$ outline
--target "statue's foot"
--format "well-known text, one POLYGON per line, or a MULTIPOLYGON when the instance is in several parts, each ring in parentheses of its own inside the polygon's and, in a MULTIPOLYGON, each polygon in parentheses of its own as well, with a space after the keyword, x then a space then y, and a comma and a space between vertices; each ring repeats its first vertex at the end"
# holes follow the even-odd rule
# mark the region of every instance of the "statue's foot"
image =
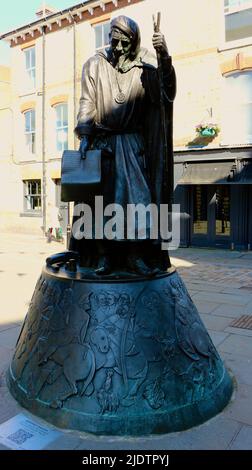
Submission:
POLYGON ((50 402, 50 407, 56 409, 61 408, 63 404, 62 400, 58 399, 56 399, 50 402))
POLYGON ((152 268, 148 267, 142 258, 135 255, 130 255, 127 260, 127 267, 132 271, 138 274, 151 277, 154 276, 160 272, 161 271, 157 268, 152 268))
POLYGON ((78 261, 79 259, 79 253, 67 250, 66 251, 59 253, 54 254, 49 256, 46 260, 46 264, 48 268, 50 268, 55 271, 58 271, 61 266, 65 264, 71 260, 74 261, 78 261))
POLYGON ((110 261, 108 257, 109 256, 102 256, 99 260, 97 269, 95 269, 95 273, 98 275, 107 275, 111 273, 111 266, 110 261))

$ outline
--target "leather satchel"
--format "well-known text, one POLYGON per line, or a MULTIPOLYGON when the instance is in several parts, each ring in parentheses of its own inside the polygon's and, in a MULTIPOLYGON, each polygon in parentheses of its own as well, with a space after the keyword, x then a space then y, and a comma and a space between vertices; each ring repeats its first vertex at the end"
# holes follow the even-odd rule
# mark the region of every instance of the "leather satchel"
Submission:
POLYGON ((99 193, 101 186, 101 150, 88 150, 86 153, 86 158, 82 159, 79 151, 65 150, 62 155, 61 174, 61 200, 65 202, 76 201, 83 202, 92 195, 99 193))

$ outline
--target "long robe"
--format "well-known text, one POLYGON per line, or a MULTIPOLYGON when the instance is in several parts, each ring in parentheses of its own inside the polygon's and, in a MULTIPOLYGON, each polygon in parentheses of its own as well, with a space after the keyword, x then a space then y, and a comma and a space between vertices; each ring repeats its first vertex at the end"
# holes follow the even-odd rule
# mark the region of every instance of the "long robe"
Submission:
MULTIPOLYGON (((104 204, 115 203, 121 205, 127 215, 127 204, 143 204, 147 207, 151 202, 159 204, 164 200, 163 187, 163 147, 160 114, 160 92, 156 58, 146 50, 142 48, 135 59, 126 63, 123 68, 118 70, 114 67, 110 49, 99 53, 89 59, 83 66, 82 79, 82 88, 76 133, 80 138, 84 135, 89 135, 93 148, 98 148, 104 150, 104 155, 102 159, 103 187, 104 204), (117 104, 116 97, 121 91, 125 96, 125 103, 117 104)), ((172 152, 172 103, 175 96, 176 82, 175 75, 170 56, 166 56, 162 60, 168 141, 169 145, 169 152, 172 152)), ((148 226, 146 238, 150 237, 148 226)))

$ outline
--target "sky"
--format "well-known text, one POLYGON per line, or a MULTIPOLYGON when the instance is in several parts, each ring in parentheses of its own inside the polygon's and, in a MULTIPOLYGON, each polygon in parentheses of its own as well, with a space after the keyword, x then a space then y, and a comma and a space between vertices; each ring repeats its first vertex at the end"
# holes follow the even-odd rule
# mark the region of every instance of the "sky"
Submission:
MULTIPOLYGON (((39 7, 43 4, 43 0, 0 0, 1 11, 0 20, 0 33, 4 33, 28 23, 36 20, 36 15, 35 13, 39 7)), ((50 0, 46 1, 46 5, 51 6, 58 10, 63 10, 74 5, 81 3, 81 0, 50 0)), ((0 64, 9 65, 9 52, 10 46, 2 40, 0 43, 0 64)))

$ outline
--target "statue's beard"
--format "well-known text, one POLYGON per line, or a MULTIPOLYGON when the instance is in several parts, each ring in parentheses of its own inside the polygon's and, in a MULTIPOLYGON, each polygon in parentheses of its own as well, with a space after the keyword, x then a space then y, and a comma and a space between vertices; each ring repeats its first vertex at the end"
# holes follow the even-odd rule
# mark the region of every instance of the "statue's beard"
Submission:
POLYGON ((115 52, 117 51, 113 51, 114 63, 118 68, 122 67, 123 64, 129 59, 130 53, 131 52, 126 53, 126 54, 122 52, 120 53, 115 52))

